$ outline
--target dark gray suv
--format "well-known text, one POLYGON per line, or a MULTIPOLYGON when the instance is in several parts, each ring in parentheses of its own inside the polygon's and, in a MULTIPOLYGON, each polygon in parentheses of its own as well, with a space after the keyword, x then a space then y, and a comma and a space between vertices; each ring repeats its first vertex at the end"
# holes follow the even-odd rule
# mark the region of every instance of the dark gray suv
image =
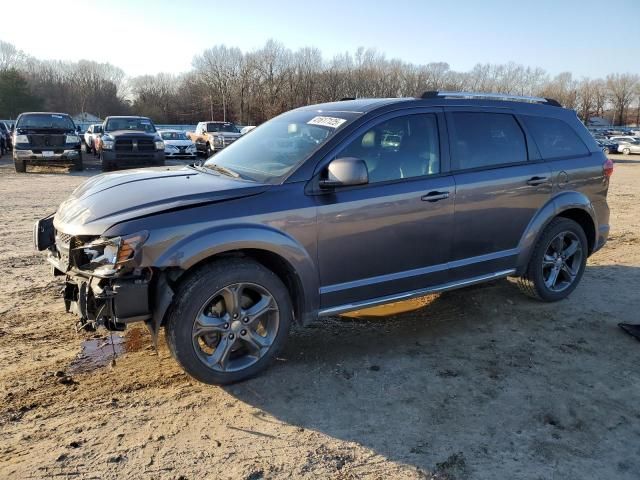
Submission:
POLYGON ((421 98, 349 100, 300 108, 278 116, 201 164, 178 169, 145 169, 94 177, 75 190, 54 214, 37 222, 34 233, 37 250, 46 250, 55 274, 65 276, 64 300, 68 309, 79 316, 81 324, 122 331, 131 322, 145 321, 155 337, 163 326, 173 356, 190 375, 203 382, 227 384, 260 372, 283 346, 292 321, 304 325, 317 318, 514 275, 526 293, 543 301, 559 301, 575 289, 584 271, 587 257, 605 244, 609 229, 609 212, 606 197, 613 166, 575 115, 551 99, 429 91, 421 98))

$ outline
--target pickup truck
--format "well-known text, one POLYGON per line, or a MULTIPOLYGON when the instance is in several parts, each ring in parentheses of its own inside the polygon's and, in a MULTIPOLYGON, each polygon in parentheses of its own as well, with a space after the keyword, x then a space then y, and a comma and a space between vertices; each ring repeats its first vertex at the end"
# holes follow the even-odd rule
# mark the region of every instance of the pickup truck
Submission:
POLYGON ((27 112, 19 115, 16 121, 13 148, 13 159, 16 172, 25 173, 27 164, 69 164, 76 170, 83 170, 81 151, 81 140, 76 131, 76 127, 70 116, 66 113, 44 112, 27 112))
POLYGON ((102 124, 91 124, 87 130, 84 134, 84 138, 87 152, 91 152, 95 155, 97 155, 97 145, 95 141, 98 136, 102 134, 102 124))
POLYGON ((195 132, 190 132, 186 135, 195 143, 198 153, 204 155, 208 158, 218 151, 223 149, 241 136, 239 129, 231 122, 212 121, 208 122, 198 122, 195 132))
POLYGON ((108 171, 125 167, 134 167, 146 165, 161 166, 165 164, 165 146, 152 121, 148 117, 130 116, 110 116, 105 119, 102 134, 99 138, 99 151, 103 171, 108 171))

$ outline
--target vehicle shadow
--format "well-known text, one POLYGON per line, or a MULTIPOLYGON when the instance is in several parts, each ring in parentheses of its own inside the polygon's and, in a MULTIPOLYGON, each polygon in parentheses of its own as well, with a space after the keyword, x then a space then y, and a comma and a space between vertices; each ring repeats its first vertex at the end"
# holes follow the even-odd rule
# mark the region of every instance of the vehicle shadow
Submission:
MULTIPOLYGON (((305 329, 295 329, 283 354, 267 372, 252 380, 225 388, 230 394, 286 423, 321 433, 342 441, 354 442, 394 462, 458 478, 454 472, 441 471, 455 458, 461 479, 475 471, 482 478, 547 478, 557 473, 562 478, 587 476, 604 445, 624 451, 624 432, 611 433, 607 429, 613 401, 619 410, 640 413, 633 395, 625 399, 621 392, 638 391, 637 345, 615 326, 618 321, 629 321, 635 300, 629 286, 640 283, 640 268, 613 266, 589 266, 581 285, 567 300, 549 305, 523 297, 512 281, 505 280, 443 294, 418 310, 384 318, 350 319, 330 318, 305 329), (608 299, 616 297, 618 305, 612 309, 608 299), (575 456, 580 457, 581 469, 575 470, 575 456)), ((259 434, 262 422, 274 421, 257 415, 253 428, 259 434)), ((613 477, 626 478, 611 464, 613 477)))

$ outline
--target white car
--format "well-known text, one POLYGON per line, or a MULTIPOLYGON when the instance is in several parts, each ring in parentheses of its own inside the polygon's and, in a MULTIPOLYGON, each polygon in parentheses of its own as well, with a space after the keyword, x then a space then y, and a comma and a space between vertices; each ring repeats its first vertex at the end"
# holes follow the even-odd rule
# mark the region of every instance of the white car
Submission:
POLYGON ((636 154, 640 153, 640 139, 634 138, 630 140, 616 140, 617 146, 617 151, 625 155, 632 153, 636 154))
POLYGON ((91 124, 87 130, 84 134, 84 139, 86 146, 86 151, 96 154, 95 147, 95 141, 96 137, 102 133, 102 124, 91 124))
POLYGON ((195 159, 197 156, 197 152, 195 144, 187 135, 186 132, 179 130, 164 130, 158 132, 165 144, 165 158, 195 159))

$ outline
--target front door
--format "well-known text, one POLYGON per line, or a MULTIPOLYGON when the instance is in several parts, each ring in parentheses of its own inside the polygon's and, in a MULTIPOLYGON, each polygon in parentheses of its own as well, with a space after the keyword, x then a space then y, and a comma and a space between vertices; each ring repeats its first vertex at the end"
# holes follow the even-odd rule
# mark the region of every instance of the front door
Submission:
POLYGON ((364 160, 369 170, 369 184, 363 186, 342 188, 317 196, 318 208, 318 257, 321 285, 321 309, 353 304, 411 291, 446 282, 448 278, 447 264, 452 237, 454 195, 455 191, 453 177, 443 173, 439 125, 444 123, 444 117, 433 110, 409 115, 397 115, 366 126, 335 157, 356 157, 364 160))

